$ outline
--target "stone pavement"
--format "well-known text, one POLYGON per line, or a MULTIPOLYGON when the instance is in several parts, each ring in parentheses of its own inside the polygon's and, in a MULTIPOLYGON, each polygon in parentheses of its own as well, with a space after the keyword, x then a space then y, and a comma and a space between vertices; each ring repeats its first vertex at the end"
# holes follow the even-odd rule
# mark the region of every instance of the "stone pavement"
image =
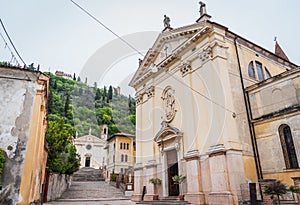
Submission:
POLYGON ((63 194, 61 198, 55 201, 51 202, 43 203, 46 205, 71 205, 69 204, 79 205, 132 205, 136 203, 130 201, 130 197, 125 197, 123 193, 118 189, 108 184, 103 181, 93 181, 95 182, 90 181, 86 182, 87 181, 73 181, 71 187, 63 194))

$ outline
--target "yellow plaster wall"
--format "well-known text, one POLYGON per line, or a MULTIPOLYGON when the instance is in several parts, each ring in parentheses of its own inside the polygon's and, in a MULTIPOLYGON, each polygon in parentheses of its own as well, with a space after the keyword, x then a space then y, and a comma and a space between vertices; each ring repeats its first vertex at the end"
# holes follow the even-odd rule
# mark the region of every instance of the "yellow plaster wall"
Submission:
POLYGON ((43 75, 39 78, 46 81, 38 81, 39 86, 43 86, 37 89, 32 116, 29 136, 26 149, 26 157, 24 161, 24 165, 20 189, 19 205, 26 205, 35 200, 39 200, 40 196, 42 181, 42 174, 44 166, 44 141, 46 129, 46 122, 44 121, 47 111, 46 109, 47 105, 47 98, 49 78, 43 75))

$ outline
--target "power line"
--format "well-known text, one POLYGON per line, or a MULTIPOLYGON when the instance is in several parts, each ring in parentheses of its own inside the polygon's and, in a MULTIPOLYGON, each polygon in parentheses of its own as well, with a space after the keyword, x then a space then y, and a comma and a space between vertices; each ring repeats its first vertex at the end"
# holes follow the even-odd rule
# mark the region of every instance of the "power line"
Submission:
POLYGON ((0 31, 0 35, 3 40, 5 44, 5 47, 3 48, 8 48, 8 50, 9 50, 12 57, 12 58, 10 62, 10 64, 12 60, 13 61, 14 59, 17 63, 19 67, 19 62, 18 61, 15 57, 12 50, 11 49, 5 39, 1 32, 0 31))
POLYGON ((110 32, 123 42, 128 46, 138 53, 139 54, 144 57, 145 55, 143 54, 137 49, 127 41, 113 31, 98 19, 90 13, 85 9, 78 4, 72 0, 70 0, 71 2, 84 12, 93 19, 107 30, 110 32))
POLYGON ((0 22, 4 31, 10 42, 16 53, 22 62, 23 62, 24 66, 25 68, 26 66, 26 64, 20 55, 13 43, 4 25, 0 17, 0 22))

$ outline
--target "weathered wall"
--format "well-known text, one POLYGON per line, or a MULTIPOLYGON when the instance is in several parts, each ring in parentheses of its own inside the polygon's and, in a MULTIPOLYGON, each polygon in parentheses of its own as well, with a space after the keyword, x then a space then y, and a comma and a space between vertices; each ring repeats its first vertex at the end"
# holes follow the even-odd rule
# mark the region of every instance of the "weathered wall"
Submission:
POLYGON ((52 201, 58 198, 60 198, 63 193, 70 187, 72 178, 70 175, 55 174, 51 174, 49 177, 49 181, 47 197, 47 201, 52 201))
POLYGON ((28 202, 39 198, 41 179, 43 157, 44 145, 44 136, 46 125, 46 103, 48 84, 48 77, 39 72, 16 68, 0 67, 0 117, 0 147, 3 148, 6 154, 6 161, 3 174, 3 183, 4 187, 12 185, 11 191, 3 204, 28 204, 28 202), (23 191, 20 185, 23 184, 23 191))

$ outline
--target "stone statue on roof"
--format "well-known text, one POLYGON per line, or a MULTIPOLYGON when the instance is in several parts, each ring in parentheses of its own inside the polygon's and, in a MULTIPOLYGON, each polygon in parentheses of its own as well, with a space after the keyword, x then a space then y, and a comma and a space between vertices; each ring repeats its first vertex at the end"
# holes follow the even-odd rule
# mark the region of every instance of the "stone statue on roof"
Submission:
POLYGON ((199 13, 200 11, 200 17, 205 14, 207 13, 206 10, 206 4, 201 1, 198 3, 200 4, 200 8, 199 13))
POLYGON ((166 28, 170 28, 170 18, 168 16, 164 15, 164 21, 163 21, 165 29, 166 28))

